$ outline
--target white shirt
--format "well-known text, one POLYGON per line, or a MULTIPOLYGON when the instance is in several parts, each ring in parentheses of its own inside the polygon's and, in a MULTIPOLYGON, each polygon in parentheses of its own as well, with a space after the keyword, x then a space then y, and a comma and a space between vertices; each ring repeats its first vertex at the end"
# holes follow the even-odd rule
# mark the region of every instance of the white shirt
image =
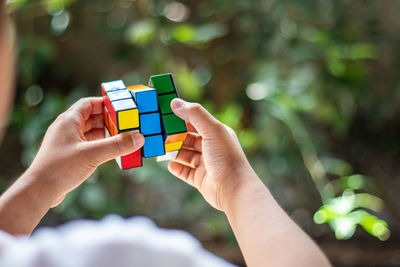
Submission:
POLYGON ((168 230, 159 228, 149 219, 142 217, 127 219, 114 215, 110 215, 99 221, 81 220, 68 223, 56 228, 44 227, 39 229, 30 237, 14 237, 0 230, 0 267, 134 267, 138 266, 153 267, 159 266, 190 267, 232 267, 233 265, 203 249, 200 242, 187 233, 179 230, 168 230))

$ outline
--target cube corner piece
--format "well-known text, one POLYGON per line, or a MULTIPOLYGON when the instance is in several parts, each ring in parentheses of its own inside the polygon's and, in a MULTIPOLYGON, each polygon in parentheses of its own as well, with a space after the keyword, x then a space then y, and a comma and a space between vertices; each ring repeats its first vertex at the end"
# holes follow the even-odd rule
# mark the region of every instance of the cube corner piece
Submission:
POLYGON ((130 169, 140 167, 144 166, 143 165, 141 149, 140 149, 136 151, 127 155, 121 156, 121 166, 120 166, 122 170, 130 169))
POLYGON ((150 77, 149 86, 154 87, 157 91, 157 95, 176 92, 176 87, 173 79, 173 75, 170 73, 166 73, 168 74, 164 74, 154 75, 150 77))
POLYGON ((124 130, 135 129, 139 128, 139 114, 137 106, 132 97, 128 99, 123 99, 111 102, 116 114, 116 118, 117 129, 120 130, 124 130))
POLYGON ((125 89, 126 87, 123 81, 121 80, 114 80, 116 81, 103 82, 101 85, 102 92, 102 96, 105 96, 107 92, 115 91, 116 90, 125 89))

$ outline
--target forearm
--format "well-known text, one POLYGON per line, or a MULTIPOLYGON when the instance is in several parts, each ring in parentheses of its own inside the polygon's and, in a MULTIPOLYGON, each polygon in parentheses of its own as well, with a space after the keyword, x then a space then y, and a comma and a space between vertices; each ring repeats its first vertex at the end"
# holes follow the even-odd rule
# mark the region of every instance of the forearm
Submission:
POLYGON ((251 182, 243 183, 233 196, 230 196, 230 201, 226 204, 225 212, 232 227, 248 266, 329 266, 329 262, 321 251, 317 246, 289 217, 279 206, 269 191, 255 174, 251 174, 250 177, 251 182))
POLYGON ((49 186, 44 183, 40 183, 40 180, 35 173, 28 170, 0 197, 0 229, 15 235, 25 235, 30 234, 50 208, 51 204, 55 197, 54 191, 49 188, 49 186))

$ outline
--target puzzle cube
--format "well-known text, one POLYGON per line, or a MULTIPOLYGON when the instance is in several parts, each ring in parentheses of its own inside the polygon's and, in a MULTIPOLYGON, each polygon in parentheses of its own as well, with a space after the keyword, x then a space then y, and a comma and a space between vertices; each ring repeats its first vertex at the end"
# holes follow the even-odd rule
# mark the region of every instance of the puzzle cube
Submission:
POLYGON ((127 169, 142 166, 142 158, 157 157, 157 161, 166 160, 171 160, 176 158, 182 146, 187 134, 185 122, 175 115, 173 113, 170 107, 171 100, 178 97, 175 85, 171 74, 155 75, 150 78, 151 87, 140 84, 126 87, 122 80, 102 83, 101 88, 104 105, 103 107, 106 136, 114 136, 123 132, 132 131, 139 131, 144 135, 145 141, 144 145, 142 149, 133 153, 117 158, 116 160, 121 169, 127 169))

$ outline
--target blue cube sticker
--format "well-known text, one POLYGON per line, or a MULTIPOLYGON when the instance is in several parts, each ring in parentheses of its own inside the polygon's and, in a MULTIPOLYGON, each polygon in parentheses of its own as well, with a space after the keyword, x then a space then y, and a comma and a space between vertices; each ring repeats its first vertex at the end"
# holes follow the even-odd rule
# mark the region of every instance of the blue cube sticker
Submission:
POLYGON ((154 112, 158 111, 158 106, 157 95, 156 90, 145 90, 147 91, 136 92, 136 100, 138 107, 139 113, 154 112))
POLYGON ((145 136, 145 142, 143 148, 143 157, 147 158, 152 157, 160 156, 165 154, 164 144, 162 135, 154 135, 152 136, 145 136))
POLYGON ((140 130, 143 135, 147 135, 160 134, 161 132, 161 127, 160 114, 158 112, 154 113, 140 114, 140 130))

